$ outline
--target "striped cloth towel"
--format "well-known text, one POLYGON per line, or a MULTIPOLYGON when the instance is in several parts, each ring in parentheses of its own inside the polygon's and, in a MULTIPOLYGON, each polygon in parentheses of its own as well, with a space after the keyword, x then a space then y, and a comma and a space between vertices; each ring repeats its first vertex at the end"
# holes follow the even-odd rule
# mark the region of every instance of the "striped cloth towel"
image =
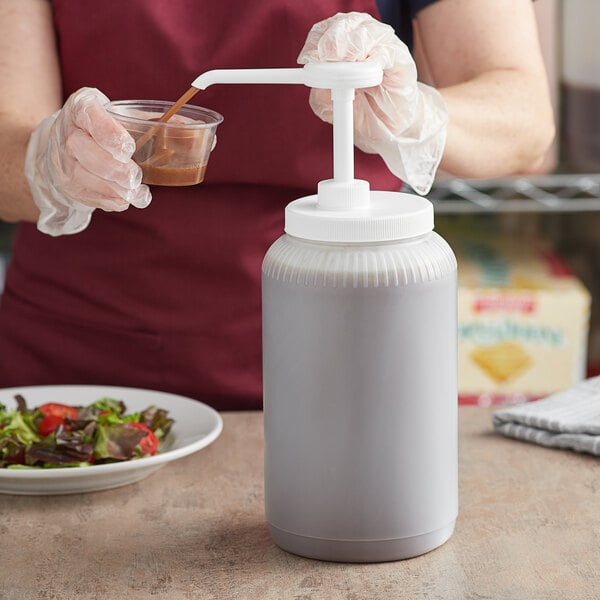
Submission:
POLYGON ((550 447, 565 448, 600 456, 600 376, 586 380, 567 390, 553 394, 541 400, 514 406, 496 411, 492 417, 495 430, 504 435, 550 447))

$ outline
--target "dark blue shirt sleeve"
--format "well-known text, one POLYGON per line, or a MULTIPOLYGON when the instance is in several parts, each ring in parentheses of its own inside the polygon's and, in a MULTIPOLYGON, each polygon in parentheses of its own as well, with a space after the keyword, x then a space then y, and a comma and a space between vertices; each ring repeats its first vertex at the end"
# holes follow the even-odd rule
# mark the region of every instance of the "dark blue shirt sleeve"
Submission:
POLYGON ((394 28, 399 38, 403 40, 412 50, 413 42, 412 18, 413 20, 419 11, 438 0, 375 0, 381 16, 381 20, 394 28))
POLYGON ((399 4, 408 4, 411 18, 414 18, 419 11, 438 0, 409 0, 408 2, 404 2, 400 1, 399 4))

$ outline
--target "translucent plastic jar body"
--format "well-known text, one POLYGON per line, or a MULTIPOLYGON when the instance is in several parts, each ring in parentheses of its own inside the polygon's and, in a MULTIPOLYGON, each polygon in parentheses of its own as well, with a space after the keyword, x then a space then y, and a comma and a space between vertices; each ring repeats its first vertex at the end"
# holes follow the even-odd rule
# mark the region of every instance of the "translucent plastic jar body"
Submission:
POLYGON ((284 235, 271 246, 263 262, 263 327, 266 513, 271 533, 277 544, 291 552, 324 560, 367 562, 403 559, 426 552, 445 542, 453 532, 457 509, 456 259, 446 242, 434 232, 410 239, 376 244, 335 244, 311 242, 284 235))

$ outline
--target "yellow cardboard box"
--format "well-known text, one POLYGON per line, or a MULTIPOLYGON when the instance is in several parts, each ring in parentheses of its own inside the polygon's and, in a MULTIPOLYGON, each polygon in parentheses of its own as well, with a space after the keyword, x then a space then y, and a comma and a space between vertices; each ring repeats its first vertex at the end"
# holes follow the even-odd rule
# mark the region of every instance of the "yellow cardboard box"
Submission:
POLYGON ((460 237, 450 242, 458 258, 458 369, 459 399, 461 403, 485 405, 520 402, 541 397, 573 385, 585 376, 587 342, 591 299, 589 293, 549 246, 538 240, 517 240, 487 235, 460 237))

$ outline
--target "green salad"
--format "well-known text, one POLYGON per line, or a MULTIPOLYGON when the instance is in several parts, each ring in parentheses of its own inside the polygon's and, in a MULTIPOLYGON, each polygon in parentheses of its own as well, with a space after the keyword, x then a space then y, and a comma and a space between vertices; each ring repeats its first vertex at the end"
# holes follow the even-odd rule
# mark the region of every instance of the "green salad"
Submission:
POLYGON ((20 395, 16 395, 17 408, 9 410, 0 402, 0 468, 19 469, 68 467, 81 467, 125 461, 156 454, 161 442, 171 429, 173 421, 165 410, 152 405, 142 411, 128 414, 125 403, 121 400, 104 397, 86 406, 74 406, 58 403, 47 403, 32 409, 28 408, 26 400, 20 395))

